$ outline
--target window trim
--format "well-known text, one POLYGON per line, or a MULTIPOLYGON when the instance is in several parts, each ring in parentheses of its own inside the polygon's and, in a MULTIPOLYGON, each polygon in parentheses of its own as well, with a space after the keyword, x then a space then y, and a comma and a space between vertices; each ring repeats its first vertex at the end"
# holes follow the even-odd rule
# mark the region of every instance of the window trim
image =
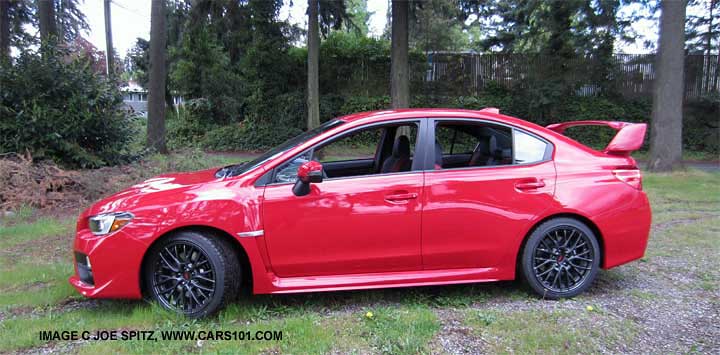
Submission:
POLYGON ((432 172, 455 171, 482 169, 523 167, 541 164, 552 160, 554 149, 554 145, 547 139, 534 133, 506 123, 483 119, 471 118, 433 118, 427 119, 428 123, 424 138, 429 141, 434 149, 427 149, 425 160, 424 172, 432 172), (445 168, 438 170, 434 169, 434 163, 435 129, 439 123, 445 123, 447 122, 467 122, 473 124, 485 124, 506 127, 511 130, 512 158, 513 163, 505 165, 480 166, 449 168, 445 168), (542 160, 525 163, 515 163, 514 134, 514 130, 527 134, 540 140, 546 143, 546 149, 542 160))
MULTIPOLYGON (((417 118, 408 118, 376 122, 351 128, 336 135, 327 138, 291 157, 279 163, 272 169, 264 173, 256 182, 255 186, 277 186, 294 184, 294 182, 273 182, 278 168, 301 155, 313 150, 317 147, 328 144, 341 139, 358 131, 369 129, 374 127, 402 125, 402 123, 415 123, 417 126, 417 133, 415 149, 415 153, 413 157, 413 164, 410 171, 364 175, 328 178, 323 181, 332 181, 344 179, 361 178, 371 176, 380 176, 416 173, 424 171, 422 167, 424 159, 418 160, 416 157, 425 156, 424 131, 427 130, 427 119, 417 118), (263 184, 258 184, 261 180, 263 184)), ((381 149, 379 143, 377 149, 381 149)))

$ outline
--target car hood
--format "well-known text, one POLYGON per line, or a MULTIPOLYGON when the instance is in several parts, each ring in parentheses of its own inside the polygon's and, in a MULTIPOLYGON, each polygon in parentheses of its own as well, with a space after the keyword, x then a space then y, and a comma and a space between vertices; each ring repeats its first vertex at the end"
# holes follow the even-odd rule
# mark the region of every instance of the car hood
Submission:
POLYGON ((124 212, 131 211, 139 207, 149 207, 153 204, 149 201, 171 195, 176 195, 196 187, 201 184, 219 180, 215 175, 217 168, 213 168, 205 170, 192 172, 165 174, 154 177, 134 185, 124 190, 109 196, 99 201, 90 208, 87 212, 94 215, 95 214, 111 212, 124 212))

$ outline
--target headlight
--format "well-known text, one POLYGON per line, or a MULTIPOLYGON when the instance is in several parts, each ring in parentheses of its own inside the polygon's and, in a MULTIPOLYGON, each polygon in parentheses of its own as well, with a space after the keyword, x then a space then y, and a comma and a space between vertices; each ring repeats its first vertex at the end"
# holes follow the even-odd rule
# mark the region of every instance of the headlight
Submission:
POLYGON ((131 213, 123 212, 121 213, 112 213, 102 214, 90 217, 88 221, 89 228, 94 235, 105 235, 120 229, 131 221, 134 217, 131 213))

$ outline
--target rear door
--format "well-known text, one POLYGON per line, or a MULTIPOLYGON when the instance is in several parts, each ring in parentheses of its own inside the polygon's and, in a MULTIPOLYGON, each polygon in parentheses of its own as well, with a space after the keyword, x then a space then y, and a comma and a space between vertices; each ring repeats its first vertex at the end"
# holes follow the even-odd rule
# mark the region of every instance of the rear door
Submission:
POLYGON ((531 220, 553 203, 555 180, 555 168, 552 159, 552 147, 550 143, 529 133, 511 127, 473 120, 436 120, 428 125, 432 135, 442 151, 442 164, 434 170, 426 171, 423 198, 422 229, 422 247, 423 265, 425 269, 469 268, 505 268, 515 263, 514 248, 523 237, 531 220), (464 141, 450 141, 453 130, 464 132, 464 141), (474 146, 468 160, 467 147, 451 154, 450 145, 457 147, 474 146))

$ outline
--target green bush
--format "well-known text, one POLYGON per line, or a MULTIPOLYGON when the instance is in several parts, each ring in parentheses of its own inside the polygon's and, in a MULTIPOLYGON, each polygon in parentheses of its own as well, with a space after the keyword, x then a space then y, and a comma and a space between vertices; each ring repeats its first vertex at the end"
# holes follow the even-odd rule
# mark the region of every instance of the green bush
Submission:
POLYGON ((126 159, 131 155, 127 145, 138 132, 133 132, 138 125, 121 109, 122 99, 116 84, 93 72, 89 64, 62 51, 50 50, 42 54, 26 51, 20 54, 13 65, 4 64, 0 66, 0 152, 31 152, 35 158, 50 158, 68 166, 93 167, 117 163, 126 159))
POLYGON ((204 136, 208 131, 219 126, 212 120, 213 114, 213 110, 209 101, 205 99, 192 99, 187 101, 179 108, 177 112, 169 111, 166 117, 167 142, 168 148, 174 150, 198 147, 204 136))
POLYGON ((690 101, 686 103, 684 108, 683 135, 684 147, 688 150, 708 152, 714 154, 716 159, 720 150, 720 93, 714 93, 690 101))

